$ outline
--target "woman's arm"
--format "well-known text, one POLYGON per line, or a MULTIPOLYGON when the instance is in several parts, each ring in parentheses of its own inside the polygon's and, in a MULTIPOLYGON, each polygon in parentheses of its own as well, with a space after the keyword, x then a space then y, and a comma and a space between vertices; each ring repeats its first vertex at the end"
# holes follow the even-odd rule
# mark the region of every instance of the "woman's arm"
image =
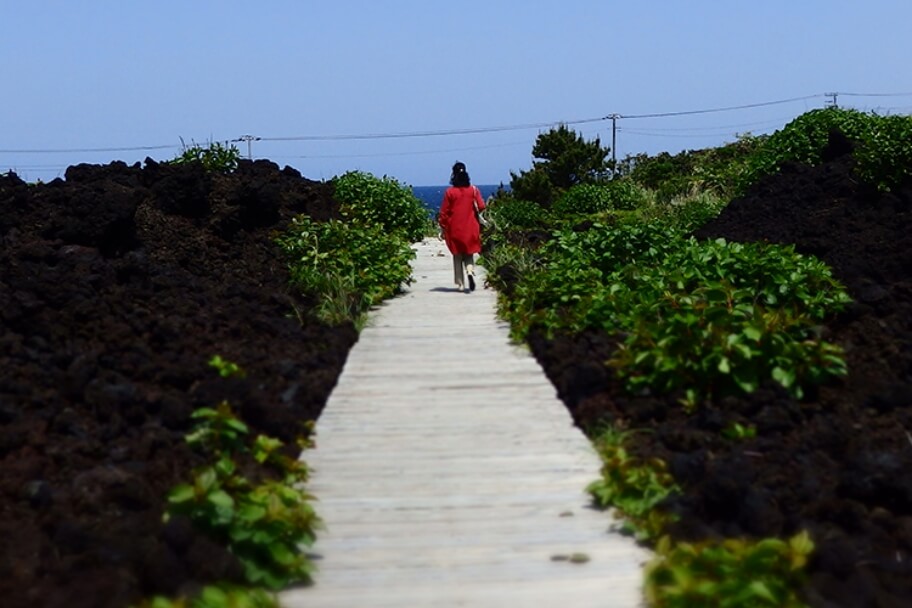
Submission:
POLYGON ((449 190, 445 191, 438 216, 438 223, 443 230, 446 231, 451 211, 451 205, 449 195, 448 197, 449 190))
POLYGON ((477 186, 473 186, 474 194, 474 199, 477 206, 478 211, 483 211, 486 207, 485 202, 483 198, 480 193, 480 191, 477 186))

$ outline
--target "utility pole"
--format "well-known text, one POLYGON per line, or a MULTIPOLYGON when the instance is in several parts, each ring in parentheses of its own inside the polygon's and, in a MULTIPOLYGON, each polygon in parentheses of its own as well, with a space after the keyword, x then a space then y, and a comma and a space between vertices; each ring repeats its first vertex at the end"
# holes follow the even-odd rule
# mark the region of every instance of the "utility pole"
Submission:
POLYGON ((251 141, 258 141, 262 138, 256 136, 244 135, 234 141, 247 141, 247 154, 248 160, 252 160, 252 150, 251 141))
POLYGON ((839 92, 831 92, 829 93, 825 93, 825 95, 832 98, 825 104, 829 107, 838 108, 837 97, 839 92))
POLYGON ((617 131, 617 120, 621 115, 614 113, 608 116, 612 121, 612 143, 611 147, 612 159, 612 177, 615 177, 617 172, 616 159, 616 143, 617 139, 616 135, 617 131))

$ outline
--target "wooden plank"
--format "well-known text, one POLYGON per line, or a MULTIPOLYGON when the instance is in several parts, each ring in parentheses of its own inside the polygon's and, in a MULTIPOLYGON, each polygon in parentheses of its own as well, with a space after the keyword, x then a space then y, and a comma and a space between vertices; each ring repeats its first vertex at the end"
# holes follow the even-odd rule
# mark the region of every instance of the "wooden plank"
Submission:
POLYGON ((590 443, 575 426, 527 349, 509 343, 507 326, 495 317, 496 294, 483 288, 469 295, 448 291, 452 269, 443 245, 434 239, 416 246, 415 281, 406 294, 377 308, 355 347, 317 425, 316 448, 302 454, 314 472, 308 489, 317 496, 316 508, 328 527, 311 551, 319 568, 312 586, 284 591, 280 600, 285 607, 488 607, 536 606, 633 608, 641 605, 641 568, 651 554, 617 532, 613 514, 593 509, 583 488, 598 477, 601 464, 590 443), (560 558, 575 554, 585 555, 588 561, 578 564, 560 558))

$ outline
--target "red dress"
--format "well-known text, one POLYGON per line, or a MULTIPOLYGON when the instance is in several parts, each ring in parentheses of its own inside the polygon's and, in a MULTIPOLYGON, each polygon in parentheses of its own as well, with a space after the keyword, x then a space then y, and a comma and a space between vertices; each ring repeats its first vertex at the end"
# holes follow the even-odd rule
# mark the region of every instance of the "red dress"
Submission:
POLYGON ((472 186, 464 187, 449 187, 445 192, 439 215, 439 223, 443 231, 447 246, 452 254, 476 254, 481 252, 480 229, 475 213, 475 203, 480 211, 485 208, 485 203, 477 187, 472 186))

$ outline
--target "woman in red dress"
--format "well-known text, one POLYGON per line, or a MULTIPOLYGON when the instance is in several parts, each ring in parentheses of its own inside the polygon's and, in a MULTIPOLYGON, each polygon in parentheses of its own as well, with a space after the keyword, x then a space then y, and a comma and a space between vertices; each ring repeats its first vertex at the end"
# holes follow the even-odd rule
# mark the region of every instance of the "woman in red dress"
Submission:
POLYGON ((480 228, 476 213, 485 209, 485 203, 477 187, 472 186, 464 163, 458 162, 453 165, 450 182, 451 186, 445 191, 438 219, 448 248, 453 255, 454 271, 454 279, 459 291, 465 291, 465 278, 467 274, 469 291, 475 290, 474 270, 474 255, 481 252, 480 228))

